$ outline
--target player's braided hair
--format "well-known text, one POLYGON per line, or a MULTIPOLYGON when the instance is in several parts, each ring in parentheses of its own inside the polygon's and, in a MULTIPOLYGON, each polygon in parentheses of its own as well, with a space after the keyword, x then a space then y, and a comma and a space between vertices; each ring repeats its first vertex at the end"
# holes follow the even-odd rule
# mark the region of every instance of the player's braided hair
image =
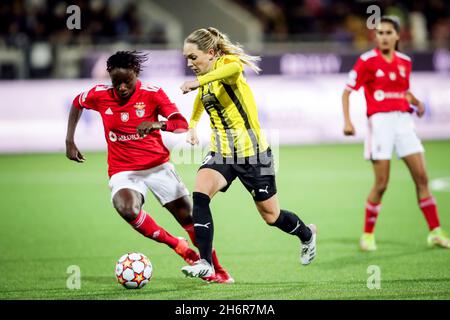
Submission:
POLYGON ((232 43, 228 36, 217 29, 212 27, 207 28, 198 29, 191 33, 185 40, 186 43, 191 43, 196 44, 201 51, 206 52, 212 48, 219 56, 231 54, 239 57, 240 61, 248 66, 258 74, 261 70, 256 64, 256 62, 262 59, 258 56, 252 56, 245 53, 242 46, 238 43, 232 43))
MULTIPOLYGON (((390 23, 394 28, 397 34, 400 34, 401 27, 400 26, 400 21, 398 17, 394 16, 382 16, 380 19, 380 23, 390 23)), ((395 46, 395 50, 398 50, 399 48, 399 41, 397 41, 395 46)))
POLYGON ((114 69, 117 68, 132 69, 138 76, 143 68, 143 64, 148 58, 147 54, 137 51, 119 51, 114 54, 108 58, 107 63, 107 71, 110 72, 114 69))

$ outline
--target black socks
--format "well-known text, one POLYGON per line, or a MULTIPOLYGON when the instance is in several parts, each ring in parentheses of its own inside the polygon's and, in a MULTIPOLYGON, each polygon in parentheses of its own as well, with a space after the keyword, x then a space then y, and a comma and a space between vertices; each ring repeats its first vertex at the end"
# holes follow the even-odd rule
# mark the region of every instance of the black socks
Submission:
POLYGON ((312 235, 311 231, 303 222, 298 216, 293 213, 286 210, 281 210, 278 218, 273 225, 285 232, 299 237, 302 242, 307 242, 311 239, 312 235))
POLYGON ((212 266, 212 248, 214 229, 212 217, 209 205, 210 201, 209 196, 203 193, 199 192, 193 192, 193 217, 195 234, 197 246, 198 247, 201 258, 207 260, 212 266))

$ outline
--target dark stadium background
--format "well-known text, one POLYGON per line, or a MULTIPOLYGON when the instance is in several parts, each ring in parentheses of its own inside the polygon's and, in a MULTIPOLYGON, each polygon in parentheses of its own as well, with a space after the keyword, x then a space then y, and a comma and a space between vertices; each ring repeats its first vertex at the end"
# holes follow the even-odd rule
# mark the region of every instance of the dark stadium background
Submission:
MULTIPOLYGON (((352 112, 357 132, 356 137, 346 138, 342 135, 341 96, 348 72, 360 54, 373 48, 374 31, 367 28, 367 21, 374 11, 367 12, 369 7, 376 6, 382 15, 397 15, 402 22, 400 50, 413 58, 412 90, 426 103, 427 112, 424 118, 416 121, 418 133, 424 142, 431 185, 439 206, 443 228, 450 230, 450 2, 442 0, 421 1, 239 0, 95 0, 89 1, 8 0, 0 2, 0 266, 0 299, 446 299, 450 298, 449 255, 445 250, 426 249, 426 224, 416 203, 413 184, 404 165, 394 157, 391 180, 377 228, 379 250, 371 255, 359 252, 357 246, 363 223, 364 202, 373 180, 370 164, 363 160, 363 140, 366 129, 362 91, 352 96, 352 112), (225 265, 237 281, 233 286, 212 286, 183 278, 180 269, 182 261, 166 248, 140 236, 121 220, 110 204, 107 183, 105 144, 98 114, 84 112, 76 136, 78 147, 86 154, 87 162, 81 165, 69 162, 64 156, 64 141, 68 112, 72 98, 96 84, 109 82, 105 69, 106 58, 117 50, 139 50, 148 52, 150 58, 142 75, 142 80, 161 85, 185 116, 189 119, 194 95, 182 95, 179 87, 185 80, 193 78, 181 54, 183 39, 195 28, 214 26, 244 46, 248 52, 262 57, 260 76, 246 69, 246 75, 260 109, 260 117, 276 153, 278 187, 282 204, 299 211, 306 221, 316 223, 319 229, 317 261, 304 269, 298 264, 298 244, 264 226, 243 186, 235 183, 227 194, 220 194, 213 205, 216 232, 215 243, 225 265), (149 257, 155 268, 154 277, 148 286, 138 291, 127 291, 114 282, 114 263, 122 254, 131 251, 141 251, 149 257), (68 269, 73 264, 81 269, 81 290, 67 288, 68 269), (369 265, 381 267, 381 289, 371 289, 367 286, 369 265), (77 5, 81 12, 80 29, 68 30, 67 20, 73 12, 66 8, 77 5)), ((208 147, 209 133, 208 120, 204 116, 200 128, 202 147, 191 149, 184 142, 184 135, 164 134, 164 139, 173 151, 173 159, 186 185, 192 191, 196 169, 208 147)), ((145 206, 160 224, 176 235, 184 235, 182 228, 151 198, 145 206)))

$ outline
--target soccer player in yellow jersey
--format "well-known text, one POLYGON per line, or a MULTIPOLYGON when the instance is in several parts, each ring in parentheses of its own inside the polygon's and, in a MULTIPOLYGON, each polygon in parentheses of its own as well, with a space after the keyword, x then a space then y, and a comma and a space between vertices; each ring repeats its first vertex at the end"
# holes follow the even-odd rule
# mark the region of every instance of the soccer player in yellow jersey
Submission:
POLYGON ((277 227, 287 233, 297 236, 301 242, 300 260, 303 265, 307 265, 314 259, 316 252, 316 225, 305 225, 296 214, 285 210, 281 210, 278 202, 272 153, 260 127, 256 104, 252 93, 243 74, 243 64, 247 65, 257 72, 261 70, 254 64, 260 58, 247 55, 240 46, 231 42, 227 36, 214 28, 197 29, 187 37, 184 43, 183 54, 187 60, 188 67, 195 72, 197 79, 193 81, 187 81, 180 87, 184 94, 198 89, 190 122, 187 140, 192 145, 199 144, 195 128, 204 110, 209 115, 212 131, 210 151, 204 160, 197 174, 193 199, 194 206, 193 213, 195 234, 201 258, 196 264, 182 268, 183 274, 193 277, 207 277, 215 274, 211 258, 213 235, 213 221, 209 204, 212 197, 219 191, 225 192, 236 177, 252 195, 257 209, 267 224, 277 227))

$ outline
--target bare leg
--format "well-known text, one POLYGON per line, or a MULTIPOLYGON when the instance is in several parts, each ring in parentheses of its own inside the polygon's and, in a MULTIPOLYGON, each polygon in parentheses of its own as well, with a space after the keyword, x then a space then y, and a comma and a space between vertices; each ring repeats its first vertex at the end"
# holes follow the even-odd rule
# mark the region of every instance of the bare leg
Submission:
POLYGON ((404 157, 403 159, 409 170, 414 181, 416 188, 416 192, 418 200, 431 197, 432 195, 429 189, 428 184, 428 177, 426 169, 424 157, 422 153, 417 153, 404 157))
POLYGON ((262 201, 255 201, 255 204, 261 216, 265 222, 269 225, 278 227, 281 230, 285 232, 290 234, 295 235, 303 242, 307 242, 311 239, 312 233, 311 231, 295 213, 284 210, 280 209, 277 193, 270 198, 266 200, 262 201))
POLYGON ((369 194, 368 199, 371 203, 380 203, 383 195, 387 188, 389 179, 390 171, 390 160, 372 160, 375 179, 374 184, 369 194))
POLYGON ((173 249, 177 247, 179 240, 157 224, 153 218, 142 210, 143 202, 143 195, 136 191, 131 189, 121 189, 113 196, 113 204, 118 213, 137 231, 146 237, 161 243, 164 243, 173 249))
POLYGON ((434 198, 433 198, 428 186, 428 178, 425 165, 425 161, 424 157, 422 153, 417 153, 404 157, 403 159, 408 168, 410 172, 416 187, 416 193, 418 201, 420 208, 423 213, 428 225, 430 231, 435 229, 440 226, 439 218, 436 204, 434 198))
POLYGON ((137 217, 141 210, 143 203, 143 196, 138 192, 134 190, 130 189, 121 189, 114 195, 113 200, 113 205, 118 213, 122 216, 122 218, 129 222, 133 221, 137 217))
POLYGON ((262 218, 268 225, 273 226, 288 234, 293 235, 299 238, 301 242, 300 259, 301 263, 304 265, 310 264, 316 255, 316 226, 312 225, 306 226, 304 222, 294 213, 287 210, 280 210, 280 207, 277 194, 276 194, 266 200, 262 201, 255 201, 255 204, 262 218))
POLYGON ((263 201, 255 201, 255 205, 256 205, 258 211, 263 219, 267 224, 272 225, 275 223, 278 218, 280 214, 280 208, 278 198, 276 194, 275 195, 268 199, 263 201))
POLYGON ((189 225, 193 223, 192 214, 192 207, 191 202, 188 196, 184 196, 179 198, 164 205, 164 206, 174 217, 181 226, 189 225))

